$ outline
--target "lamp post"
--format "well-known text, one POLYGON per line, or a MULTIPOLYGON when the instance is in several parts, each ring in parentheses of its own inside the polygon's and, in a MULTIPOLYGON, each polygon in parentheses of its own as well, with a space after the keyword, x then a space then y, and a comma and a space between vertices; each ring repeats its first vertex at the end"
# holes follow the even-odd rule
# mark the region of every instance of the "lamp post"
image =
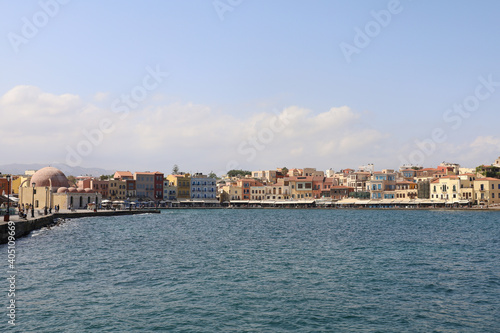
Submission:
POLYGON ((32 209, 31 216, 32 218, 36 217, 34 215, 34 197, 36 189, 35 190, 36 185, 37 184, 33 182, 32 185, 33 190, 32 195, 32 209))
POLYGON ((8 200, 7 201, 7 211, 5 216, 4 217, 4 221, 8 222, 10 219, 10 184, 11 176, 9 175, 6 176, 7 182, 7 196, 8 200))

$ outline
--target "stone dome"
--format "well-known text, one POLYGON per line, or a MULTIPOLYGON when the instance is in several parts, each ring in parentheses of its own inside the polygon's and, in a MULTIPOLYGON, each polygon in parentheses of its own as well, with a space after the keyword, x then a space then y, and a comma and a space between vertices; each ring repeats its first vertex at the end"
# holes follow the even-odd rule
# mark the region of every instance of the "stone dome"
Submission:
POLYGON ((66 187, 60 187, 59 189, 58 187, 57 193, 64 193, 68 192, 68 188, 66 187))
POLYGON ((87 193, 94 193, 94 191, 90 188, 86 188, 85 191, 87 193))
POLYGON ((62 171, 56 168, 52 167, 46 167, 37 171, 31 178, 30 183, 30 187, 34 182, 36 185, 36 187, 40 187, 51 186, 55 188, 64 187, 70 187, 68 180, 62 171))
POLYGON ((85 189, 81 188, 79 188, 77 189, 78 193, 85 193, 86 192, 85 189))
POLYGON ((79 191, 74 187, 69 187, 68 191, 71 193, 74 193, 79 191))

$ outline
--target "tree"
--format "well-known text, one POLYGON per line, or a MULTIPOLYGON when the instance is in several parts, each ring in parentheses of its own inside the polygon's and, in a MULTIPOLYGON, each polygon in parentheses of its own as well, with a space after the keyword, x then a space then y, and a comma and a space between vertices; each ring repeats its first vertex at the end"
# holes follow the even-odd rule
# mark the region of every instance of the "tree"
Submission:
POLYGON ((229 170, 227 174, 228 177, 234 177, 239 176, 243 177, 247 175, 251 175, 251 171, 243 170, 229 170))
POLYGON ((281 171, 282 175, 285 176, 288 174, 289 169, 285 167, 283 167, 281 171))
POLYGON ((71 186, 76 186, 76 178, 74 176, 70 175, 67 178, 70 185, 71 186))
POLYGON ((217 175, 212 171, 208 174, 208 177, 212 178, 217 179, 217 175))
POLYGON ((174 175, 177 175, 179 172, 179 168, 177 164, 174 164, 172 171, 173 176, 174 175))
POLYGON ((500 180, 500 167, 492 166, 486 166, 482 165, 477 167, 476 168, 476 172, 481 174, 486 177, 497 178, 499 178, 500 180))

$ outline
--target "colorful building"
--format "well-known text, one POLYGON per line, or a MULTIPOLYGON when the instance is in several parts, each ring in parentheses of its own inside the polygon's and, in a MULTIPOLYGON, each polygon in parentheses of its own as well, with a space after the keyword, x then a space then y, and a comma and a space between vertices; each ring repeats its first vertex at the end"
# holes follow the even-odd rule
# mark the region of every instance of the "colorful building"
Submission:
POLYGON ((190 199, 191 183, 190 185, 191 176, 188 174, 183 174, 181 175, 169 175, 168 174, 167 179, 170 183, 171 184, 177 188, 177 199, 180 200, 186 200, 190 199))
POLYGON ((475 203, 479 205, 485 205, 500 204, 500 179, 494 178, 477 178, 474 182, 474 195, 475 203))
POLYGON ((196 173, 191 176, 190 184, 191 182, 190 193, 191 199, 196 200, 215 200, 217 195, 216 184, 216 180, 213 178, 207 176, 200 173, 196 173))

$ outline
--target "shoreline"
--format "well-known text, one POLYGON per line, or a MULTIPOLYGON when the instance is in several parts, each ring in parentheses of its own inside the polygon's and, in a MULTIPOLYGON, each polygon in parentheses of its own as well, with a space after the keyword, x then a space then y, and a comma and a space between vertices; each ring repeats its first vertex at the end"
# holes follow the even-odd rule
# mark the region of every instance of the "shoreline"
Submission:
POLYGON ((47 215, 40 216, 33 218, 29 217, 25 219, 21 219, 16 215, 11 215, 10 222, 0 221, 0 244, 6 244, 9 240, 9 223, 14 222, 15 230, 15 235, 14 237, 16 240, 20 238, 28 235, 33 231, 56 224, 58 219, 70 219, 88 217, 105 217, 127 215, 152 214, 154 213, 158 214, 162 212, 156 209, 146 209, 144 210, 134 210, 108 211, 104 210, 95 212, 86 210, 84 211, 77 211, 73 212, 69 211, 64 211, 47 215))

